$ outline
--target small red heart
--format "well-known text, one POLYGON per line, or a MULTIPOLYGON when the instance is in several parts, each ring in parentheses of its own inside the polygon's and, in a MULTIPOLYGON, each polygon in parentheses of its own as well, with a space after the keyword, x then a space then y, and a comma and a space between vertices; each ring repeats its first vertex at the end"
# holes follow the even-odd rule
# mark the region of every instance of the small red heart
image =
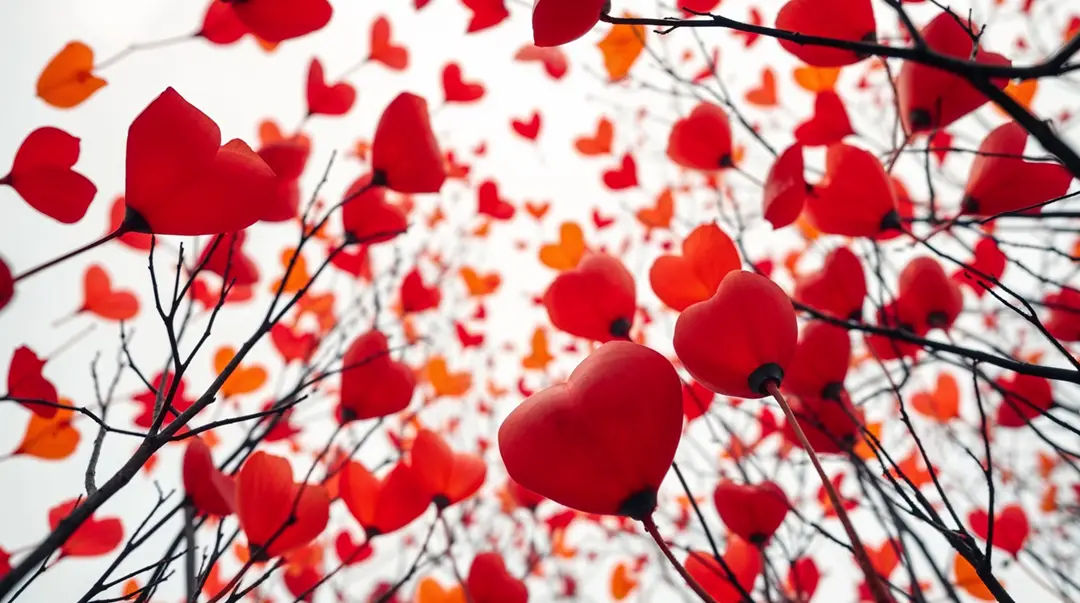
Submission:
POLYGON ((788 365, 784 377, 784 390, 798 396, 834 398, 842 389, 851 360, 851 345, 850 336, 846 329, 821 321, 812 321, 804 327, 795 349, 794 355, 788 365))
POLYGON ((796 143, 784 151, 775 161, 769 171, 764 188, 763 210, 764 216, 772 225, 774 229, 782 228, 792 223, 799 217, 810 189, 805 180, 805 166, 802 146, 796 143))
POLYGON ((899 276, 896 301, 896 308, 902 324, 909 325, 916 334, 923 334, 935 328, 947 330, 958 317, 963 308, 963 293, 956 281, 947 276, 941 264, 935 258, 923 256, 910 260, 899 276))
POLYGON ((404 233, 408 226, 407 217, 401 207, 388 203, 386 199, 386 188, 370 185, 371 175, 367 174, 353 183, 344 196, 346 200, 341 212, 344 231, 349 239, 369 245, 389 241, 404 233))
POLYGON ((401 302, 404 312, 420 312, 437 307, 441 300, 441 294, 437 284, 430 286, 425 285, 418 269, 414 268, 402 281, 401 290, 401 302))
POLYGON ((295 330, 284 323, 277 323, 270 330, 271 341, 286 362, 299 361, 308 361, 318 346, 319 341, 316 333, 306 332, 302 333, 295 330))
POLYGON ((842 141, 843 138, 854 133, 847 111, 841 98, 834 91, 825 91, 818 94, 815 100, 813 117, 797 127, 795 131, 796 141, 806 146, 825 146, 842 141))
MULTIPOLYGON (((1019 504, 1010 504, 1001 509, 994 520, 993 546, 1007 552, 1015 558, 1023 548, 1030 531, 1030 525, 1026 513, 1019 504)), ((989 533, 989 518, 986 510, 978 509, 970 513, 969 520, 972 530, 978 537, 985 540, 989 533)))
POLYGON ((958 283, 964 284, 978 297, 982 297, 992 284, 976 276, 977 271, 999 280, 1003 276, 1009 260, 1005 253, 1000 249, 995 239, 988 236, 980 239, 973 249, 973 259, 968 261, 968 265, 975 270, 970 271, 964 268, 959 268, 951 274, 950 278, 958 283))
POLYGON ((669 307, 680 312, 693 304, 708 299, 713 295, 727 273, 741 268, 741 260, 737 249, 732 239, 713 222, 696 227, 682 243, 682 255, 662 255, 654 262, 649 273, 650 284, 655 294, 669 307))
POLYGON ((633 277, 617 258, 603 253, 591 253, 574 269, 561 273, 552 283, 543 296, 543 303, 554 326, 567 333, 601 342, 628 338, 636 308, 636 295, 633 277))
POLYGON ((494 552, 486 552, 475 555, 466 582, 466 586, 471 600, 475 603, 527 603, 529 596, 528 590, 524 582, 516 578, 509 573, 501 556, 494 552))
POLYGON ((342 362, 340 401, 344 418, 361 420, 392 415, 407 408, 412 398, 417 379, 410 367, 391 358, 386 336, 378 331, 371 331, 356 338, 345 352, 342 362))
POLYGON ((514 57, 515 61, 530 62, 528 61, 538 62, 542 64, 546 72, 552 79, 559 80, 568 72, 568 64, 566 56, 560 48, 554 47, 545 47, 543 48, 528 44, 518 50, 514 57))
POLYGON ((96 193, 96 187, 89 179, 72 169, 80 154, 80 140, 64 131, 53 127, 43 127, 31 132, 19 147, 9 174, 0 178, 0 185, 9 184, 34 209, 62 223, 69 224, 78 222, 85 214, 96 193))
POLYGON ((459 341, 463 348, 477 347, 483 344, 485 338, 482 333, 476 334, 469 332, 463 324, 459 322, 455 322, 455 328, 459 341))
POLYGON ((129 320, 137 314, 139 309, 139 300, 131 291, 113 289, 110 277, 103 267, 97 264, 93 264, 87 268, 84 278, 84 302, 78 311, 92 313, 102 318, 116 321, 129 320))
MULTIPOLYGON (((808 34, 850 41, 876 41, 876 24, 872 3, 868 0, 790 0, 777 12, 776 27, 784 30, 804 32, 808 34)), ((855 63, 865 58, 861 54, 847 50, 804 45, 785 40, 780 42, 781 47, 808 64, 817 67, 836 67, 855 63)))
POLYGON ((853 320, 861 320, 863 304, 867 294, 867 287, 864 270, 858 257, 848 247, 838 247, 828 254, 821 269, 815 273, 797 278, 793 298, 799 302, 839 318, 853 320))
POLYGON ((727 273, 711 298, 688 307, 680 315, 676 324, 673 341, 675 351, 685 367, 692 376, 716 393, 740 398, 757 398, 766 394, 765 386, 771 381, 780 386, 785 369, 794 353, 798 332, 794 309, 788 296, 772 281, 755 273, 739 270, 727 273))
POLYGON ((990 216, 1003 213, 1023 210, 1023 214, 1036 215, 1042 211, 1040 204, 1065 195, 1073 179, 1073 174, 1062 165, 1027 161, 1022 157, 1030 134, 1018 123, 1014 121, 998 127, 986 137, 980 145, 966 184, 962 210, 966 214, 990 216))
MULTIPOLYGON (((42 371, 47 361, 41 359, 28 347, 24 345, 16 349, 13 356, 8 370, 7 385, 7 395, 13 398, 50 402, 54 404, 58 403, 58 395, 55 386, 42 375, 42 371)), ((54 417, 57 412, 57 407, 51 405, 23 403, 26 408, 42 418, 47 419, 54 417)))
POLYGON ((760 546, 766 544, 782 523, 791 505, 783 491, 774 483, 770 481, 754 485, 740 485, 724 479, 714 491, 714 502, 721 518, 730 531, 751 543, 760 546))
POLYGON ((297 217, 299 204, 300 192, 298 181, 304 170, 310 153, 310 143, 301 138, 279 140, 265 145, 258 151, 259 157, 274 171, 276 178, 276 189, 274 195, 267 200, 265 210, 262 221, 279 222, 288 221, 297 217))
POLYGON ((732 140, 729 120, 726 113, 722 108, 710 103, 701 103, 686 117, 679 120, 674 124, 670 133, 666 153, 673 162, 684 168, 706 171, 713 171, 732 166, 732 140))
POLYGON ((216 245, 207 245, 197 264, 202 266, 204 271, 219 275, 227 282, 233 281, 236 286, 250 286, 256 284, 259 278, 258 265, 243 252, 243 246, 246 240, 246 231, 238 231, 233 233, 222 235, 216 245))
POLYGON ((478 204, 478 212, 500 220, 508 220, 512 218, 515 212, 514 206, 499 197, 497 185, 493 180, 487 180, 480 185, 477 190, 478 204))
POLYGON ((711 405, 715 397, 715 393, 711 391, 696 381, 690 379, 690 383, 683 383, 683 408, 687 421, 691 421, 705 414, 711 405))
POLYGON ((499 24, 510 16, 504 0, 461 0, 464 7, 472 12, 466 33, 470 34, 485 30, 499 24))
MULTIPOLYGON (((905 61, 896 80, 897 100, 906 131, 915 134, 942 129, 988 102, 989 98, 960 75, 948 73, 928 66, 905 61)), ((981 65, 1010 66, 1012 61, 1002 55, 985 51, 971 37, 964 23, 947 12, 942 12, 919 31, 930 50, 965 61, 973 61, 981 65)), ((1008 83, 1008 78, 991 78, 990 83, 997 88, 1004 89, 1008 83)))
POLYGON ((551 47, 560 46, 584 36, 597 24, 601 16, 606 13, 605 0, 588 0, 577 2, 561 2, 557 0, 538 0, 534 5, 532 19, 533 42, 539 47, 551 47))
POLYGON ((611 217, 602 216, 598 209, 594 208, 592 214, 592 219, 595 226, 598 230, 604 229, 614 223, 615 218, 611 217))
POLYGON ((348 531, 343 530, 335 539, 335 550, 339 558, 344 565, 350 565, 361 562, 372 556, 374 551, 370 540, 366 540, 360 544, 356 544, 348 531))
POLYGON ((380 16, 372 24, 370 40, 370 48, 369 59, 383 64, 391 70, 401 71, 407 68, 409 56, 407 48, 403 46, 394 44, 391 40, 391 26, 389 21, 385 16, 380 16))
POLYGON ((347 273, 359 279, 370 281, 372 276, 370 259, 368 253, 368 249, 366 245, 361 245, 352 250, 344 250, 332 256, 331 263, 338 268, 347 273))
MULTIPOLYGON (((379 535, 389 534, 406 526, 421 515, 431 504, 431 494, 419 482, 414 469, 402 460, 395 464, 389 472, 381 478, 377 477, 356 461, 348 461, 341 472, 339 484, 340 498, 364 529, 369 540, 379 535)), ((395 435, 391 432, 391 441, 400 448, 395 435)))
MULTIPOLYGON (((843 454, 851 451, 858 441, 861 434, 864 413, 861 409, 854 406, 846 392, 841 392, 837 400, 806 396, 788 399, 791 409, 808 442, 818 454, 843 454)), ((801 441, 795 433, 793 425, 786 421, 782 430, 783 438, 789 443, 802 449, 801 441)))
POLYGON ((487 466, 480 455, 455 452, 437 433, 423 427, 418 432, 410 451, 410 462, 421 485, 432 494, 432 501, 438 509, 442 509, 471 497, 484 484, 487 466))
POLYGON ((657 490, 671 465, 680 438, 683 422, 681 381, 671 363, 660 354, 644 346, 624 341, 612 341, 601 346, 574 369, 566 383, 555 385, 533 395, 514 410, 501 425, 498 439, 502 458, 511 477, 527 489, 581 512, 627 516, 641 520, 651 515, 655 507, 657 490))
POLYGON ((323 573, 321 569, 315 565, 304 565, 291 568, 282 574, 282 581, 291 595, 295 597, 299 597, 299 601, 304 601, 310 598, 310 594, 323 582, 323 573))
POLYGON ((898 230, 899 220, 896 189, 877 156, 861 148, 842 143, 835 143, 827 147, 825 163, 825 176, 815 187, 814 193, 805 199, 803 214, 811 226, 824 233, 856 237, 876 237, 898 230))
POLYGON ((356 90, 349 84, 343 81, 329 86, 325 80, 323 68, 319 60, 313 58, 309 68, 307 83, 307 93, 308 115, 320 114, 325 115, 343 115, 350 110, 356 99, 356 90))
POLYGON ((484 86, 479 83, 465 82, 462 75, 462 71, 459 65, 455 63, 449 63, 443 70, 442 79, 444 94, 446 102, 455 102, 466 103, 476 101, 483 97, 485 90, 484 86))
MULTIPOLYGON (((82 523, 68 539, 60 546, 60 557, 95 557, 109 553, 123 541, 124 535, 124 528, 120 519, 115 517, 101 518, 93 515, 82 523)), ((50 509, 48 513, 48 519, 51 530, 56 530, 60 522, 68 518, 80 503, 80 499, 72 499, 50 509)))
POLYGON ((378 177, 378 182, 390 189, 402 194, 434 193, 440 190, 448 175, 445 157, 440 149, 431 127, 428 105, 424 98, 406 92, 398 95, 385 109, 379 120, 371 147, 371 169, 378 177))
POLYGON ((604 171, 603 176, 603 181, 606 186, 613 190, 620 190, 633 187, 638 184, 635 160, 630 153, 625 153, 619 167, 604 171))
POLYGON ((185 493, 197 512, 224 517, 233 514, 235 509, 235 483, 232 477, 225 475, 215 466, 210 449, 200 437, 192 437, 185 451, 182 463, 182 475, 185 493))
POLYGON ((533 111, 528 121, 515 118, 511 121, 512 129, 523 137, 530 140, 535 140, 538 136, 541 124, 541 116, 537 111, 533 111))
POLYGON ((1050 409, 1054 403, 1053 392, 1050 382, 1045 378, 1033 375, 1015 374, 1010 374, 1009 377, 998 378, 996 382, 1003 395, 1003 400, 997 411, 996 421, 999 427, 1014 428, 1023 427, 1050 409))
POLYGON ((268 560, 294 549, 307 545, 323 532, 329 519, 330 501, 329 491, 321 484, 296 482, 291 464, 286 458, 272 455, 259 449, 247 459, 236 477, 236 514, 247 539, 249 551, 255 560, 268 560))

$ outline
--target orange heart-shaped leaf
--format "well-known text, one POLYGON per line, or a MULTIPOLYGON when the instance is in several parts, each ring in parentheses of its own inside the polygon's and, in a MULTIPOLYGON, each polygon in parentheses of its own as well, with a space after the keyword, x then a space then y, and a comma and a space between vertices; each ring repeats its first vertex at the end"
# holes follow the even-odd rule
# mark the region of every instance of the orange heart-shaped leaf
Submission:
POLYGON ((539 254, 540 260, 543 264, 553 269, 560 271, 570 270, 577 266, 584 254, 586 249, 583 232, 578 224, 571 222, 565 222, 560 227, 558 242, 541 246, 539 254))
MULTIPOLYGON (((22 454, 48 460, 60 460, 68 457, 74 452, 80 440, 81 436, 72 423, 74 410, 63 408, 57 410, 56 414, 49 418, 44 418, 36 413, 32 415, 26 429, 23 439, 16 449, 15 454, 22 454)), ((60 403, 70 405, 70 401, 61 398, 60 403)))
POLYGON ((101 88, 105 86, 107 82, 92 73, 94 66, 94 55, 92 49, 82 42, 74 41, 69 43, 51 59, 42 72, 37 83, 37 95, 48 104, 58 108, 72 108, 80 104, 101 88))
MULTIPOLYGON (((235 368, 231 375, 227 378, 221 388, 222 396, 229 397, 249 393, 258 390, 267 380, 267 371, 259 366, 245 366, 241 364, 235 368)), ((214 369, 220 374, 232 360, 235 355, 235 351, 232 347, 224 346, 215 353, 214 360, 214 369)))

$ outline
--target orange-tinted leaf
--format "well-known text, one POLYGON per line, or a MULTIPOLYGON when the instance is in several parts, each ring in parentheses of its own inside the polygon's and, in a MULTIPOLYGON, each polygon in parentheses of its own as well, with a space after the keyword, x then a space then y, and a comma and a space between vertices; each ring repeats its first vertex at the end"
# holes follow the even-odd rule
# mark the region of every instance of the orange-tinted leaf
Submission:
POLYGON ((417 588, 416 599, 415 603, 466 603, 466 599, 463 591, 460 585, 449 586, 444 588, 435 578, 429 576, 421 580, 417 588))
POLYGON ((840 71, 840 67, 816 67, 808 65, 794 68, 793 76, 797 84, 806 91, 817 94, 821 92, 833 90, 839 77, 840 71))
POLYGON ((745 98, 747 102, 762 108, 770 108, 778 105, 778 101, 777 84, 775 71, 771 68, 766 67, 761 74, 761 80, 760 84, 746 93, 745 98))
POLYGON ((95 264, 89 267, 84 276, 84 302, 81 310, 93 313, 104 319, 119 321, 130 320, 138 313, 139 305, 138 300, 134 294, 129 291, 121 291, 112 289, 109 275, 102 266, 95 264))
POLYGON ((972 565, 962 556, 957 552, 954 557, 953 570, 957 586, 976 599, 984 601, 995 601, 996 597, 983 582, 972 565))
POLYGON ((633 576, 630 569, 625 562, 620 562, 615 567, 612 573, 610 586, 612 596, 615 600, 620 601, 626 598, 637 586, 638 582, 633 576))
POLYGON ((82 42, 74 41, 69 43, 49 61, 37 81, 37 96, 49 104, 58 108, 71 108, 80 104, 105 85, 106 81, 93 74, 94 58, 92 49, 82 42))
POLYGON ((526 212, 530 214, 535 219, 540 222, 549 211, 551 206, 550 202, 538 203, 534 203, 530 201, 526 201, 524 205, 526 212))
POLYGON ((726 273, 741 268, 741 261, 734 243, 714 222, 696 227, 682 243, 682 255, 663 255, 654 262, 649 273, 650 285, 657 296, 669 307, 678 311, 712 296, 726 273))
MULTIPOLYGON (((50 418, 44 418, 37 414, 33 414, 28 424, 22 441, 16 449, 15 454, 22 454, 48 460, 60 460, 68 457, 74 452, 80 440, 80 434, 71 422, 74 417, 74 411, 70 409, 57 409, 57 413, 50 418)), ((69 400, 60 400, 64 404, 71 405, 69 400)))
POLYGON ((437 433, 425 428, 421 428, 411 446, 410 459, 415 474, 423 488, 430 492, 437 507, 442 508, 455 504, 470 497, 478 491, 486 479, 487 467, 482 457, 476 454, 456 453, 437 433))
POLYGON ((603 55, 605 68, 611 81, 617 81, 626 77, 629 71, 644 49, 646 42, 646 31, 643 25, 624 25, 620 24, 612 27, 607 34, 597 45, 603 55))
POLYGON ((674 198, 671 189, 665 189, 657 198, 654 206, 641 209, 636 214, 637 219, 650 231, 655 228, 665 229, 670 227, 671 221, 674 215, 674 198))
POLYGON ((431 357, 424 370, 425 376, 432 385, 437 396, 446 396, 451 397, 460 396, 467 392, 471 386, 471 374, 467 372, 459 372, 453 373, 449 371, 446 359, 439 356, 431 357))
MULTIPOLYGON (((1003 91, 1024 107, 1030 109, 1031 105, 1038 90, 1038 79, 1026 79, 1009 83, 1003 91)), ((994 107, 999 114, 1005 117, 1010 117, 1007 113, 995 104, 994 107)))
POLYGON ((547 366, 554 358, 549 351, 546 330, 541 327, 537 327, 531 339, 531 349, 529 355, 522 360, 522 366, 527 369, 545 370, 547 366))
POLYGON ((464 267, 460 269, 460 274, 467 287, 470 296, 481 297, 495 292, 501 283, 501 278, 498 273, 479 274, 473 269, 469 267, 464 267))
MULTIPOLYGON (((227 378, 221 388, 222 395, 226 397, 250 393, 257 390, 265 383, 267 376, 267 371, 260 366, 247 366, 240 364, 227 378)), ((223 372, 235 355, 235 350, 229 346, 222 346, 214 355, 214 370, 219 374, 223 372)))
POLYGON ((898 463, 890 472, 898 481, 910 481, 913 487, 920 488, 933 480, 933 475, 925 463, 920 453, 916 450, 912 450, 906 458, 898 463))
POLYGON ((876 572, 887 579, 899 564, 899 553, 902 549, 900 543, 895 540, 887 540, 877 547, 866 546, 868 556, 876 572))
POLYGON ((955 418, 959 418, 959 389, 955 378, 947 372, 943 372, 938 375, 934 392, 921 392, 914 395, 911 400, 913 408, 922 415, 941 423, 946 423, 955 418))
POLYGON ((400 462, 382 479, 375 476, 358 462, 349 461, 341 473, 340 486, 340 497, 351 513, 365 530, 369 538, 393 532, 407 525, 424 512, 431 502, 432 494, 422 486, 413 468, 405 462, 400 462))
POLYGON ((565 222, 560 227, 560 237, 558 242, 541 246, 539 253, 540 261, 545 265, 553 269, 560 271, 570 270, 577 266, 584 254, 586 249, 583 232, 578 224, 571 222, 565 222))
POLYGON ((580 137, 575 140, 575 147, 581 154, 589 156, 596 155, 600 155, 610 153, 614 132, 613 123, 605 117, 600 117, 598 121, 596 133, 591 136, 585 137, 580 137))
MULTIPOLYGON (((285 281, 282 293, 296 293, 310 282, 310 276, 308 272, 306 260, 302 254, 298 256, 293 264, 293 257, 296 251, 292 249, 285 249, 280 256, 280 261, 281 265, 284 270, 289 270, 290 264, 292 264, 291 271, 288 272, 288 277, 285 281)), ((282 279, 276 279, 269 290, 276 294, 279 288, 282 287, 282 279)))
MULTIPOLYGON (((861 438, 854 447, 855 454, 860 458, 867 461, 872 461, 876 459, 875 449, 872 447, 870 438, 861 438)), ((880 437, 883 429, 883 424, 879 422, 867 424, 866 428, 869 433, 880 441, 880 437)))

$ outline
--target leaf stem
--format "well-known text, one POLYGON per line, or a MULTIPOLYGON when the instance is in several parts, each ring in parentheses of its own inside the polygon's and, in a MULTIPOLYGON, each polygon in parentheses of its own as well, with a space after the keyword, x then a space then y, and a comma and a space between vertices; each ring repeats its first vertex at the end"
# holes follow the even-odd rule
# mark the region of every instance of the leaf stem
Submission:
POLYGON ((824 470, 816 453, 803 431, 790 406, 780 392, 776 381, 768 381, 765 389, 781 407, 798 440, 808 456, 820 479, 823 487, 851 543, 857 561, 864 574, 871 593, 876 603, 892 603, 893 600, 870 561, 867 551, 859 538, 838 494, 824 470))
POLYGON ((642 522, 645 529, 650 535, 664 554, 670 563, 699 598, 706 603, 718 603, 688 572, 681 562, 678 561, 662 536, 659 532, 657 527, 651 516, 647 516, 642 522))

